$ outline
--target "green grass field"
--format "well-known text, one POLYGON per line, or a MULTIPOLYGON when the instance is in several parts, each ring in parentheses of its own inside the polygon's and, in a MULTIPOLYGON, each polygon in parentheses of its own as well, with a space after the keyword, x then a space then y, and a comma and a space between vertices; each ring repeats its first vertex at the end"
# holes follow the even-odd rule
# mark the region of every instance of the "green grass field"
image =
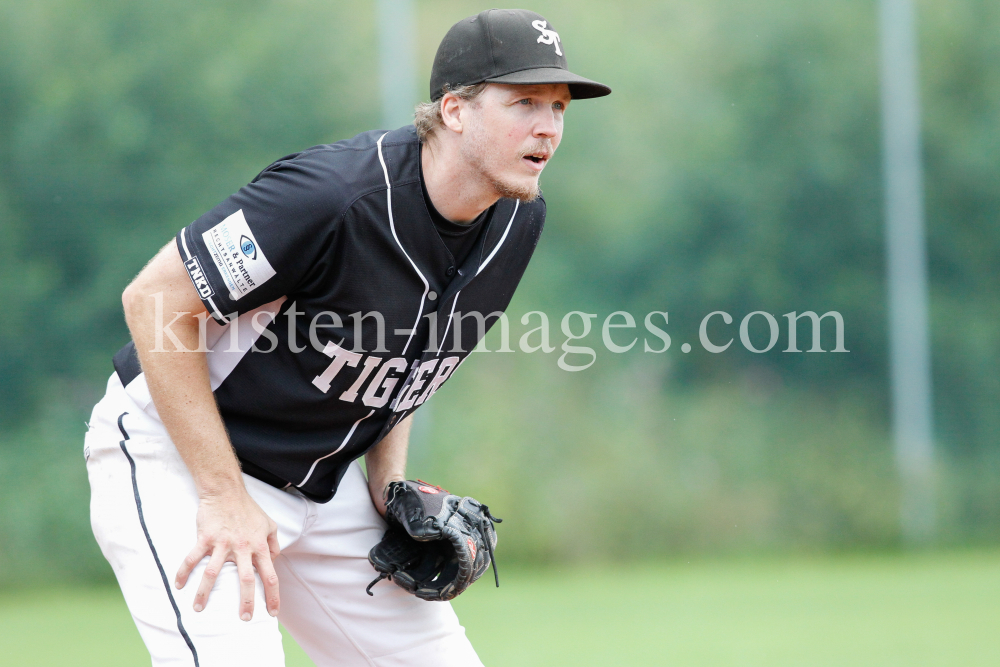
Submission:
MULTIPOLYGON (((501 589, 495 590, 489 575, 456 602, 456 607, 485 663, 491 667, 665 665, 684 667, 899 667, 949 666, 971 667, 1000 665, 1000 553, 971 553, 744 561, 674 562, 660 565, 562 570, 501 570, 501 589)), ((116 589, 62 589, 0 592, 0 665, 77 667, 149 665, 148 658, 116 589)), ((290 639, 286 641, 289 667, 313 665, 290 639)))

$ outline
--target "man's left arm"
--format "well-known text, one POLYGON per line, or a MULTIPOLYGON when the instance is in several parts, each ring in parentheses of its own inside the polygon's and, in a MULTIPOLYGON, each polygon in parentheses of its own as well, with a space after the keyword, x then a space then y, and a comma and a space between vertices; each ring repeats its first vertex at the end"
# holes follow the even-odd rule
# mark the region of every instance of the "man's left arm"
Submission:
POLYGON ((392 481, 404 481, 409 437, 413 415, 411 414, 400 422, 374 447, 365 454, 365 462, 367 471, 369 491, 374 505, 381 515, 385 516, 386 511, 383 495, 384 488, 392 481))

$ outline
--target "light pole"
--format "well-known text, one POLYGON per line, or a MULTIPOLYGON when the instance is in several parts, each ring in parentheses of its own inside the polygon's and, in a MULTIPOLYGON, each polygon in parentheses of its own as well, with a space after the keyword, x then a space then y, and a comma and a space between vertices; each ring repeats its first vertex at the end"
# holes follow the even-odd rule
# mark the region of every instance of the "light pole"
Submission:
POLYGON ((882 140, 886 227, 887 289, 889 320, 890 371, 895 452, 901 483, 901 528, 904 539, 911 544, 926 542, 934 536, 935 523, 934 450, 925 232, 924 217, 916 24, 913 0, 880 0, 882 140))
MULTIPOLYGON (((376 15, 379 37, 379 54, 381 101, 381 121, 384 129, 391 130, 413 122, 414 108, 420 97, 417 91, 416 71, 416 24, 413 0, 377 0, 376 15)), ((418 469, 426 460, 430 444, 430 434, 432 422, 432 410, 429 402, 416 414, 410 436, 409 459, 413 468, 418 469)))
POLYGON ((414 106, 419 99, 416 90, 416 42, 415 38, 416 26, 413 0, 377 0, 376 15, 379 37, 379 54, 382 113, 381 120, 385 129, 394 129, 413 121, 414 106))

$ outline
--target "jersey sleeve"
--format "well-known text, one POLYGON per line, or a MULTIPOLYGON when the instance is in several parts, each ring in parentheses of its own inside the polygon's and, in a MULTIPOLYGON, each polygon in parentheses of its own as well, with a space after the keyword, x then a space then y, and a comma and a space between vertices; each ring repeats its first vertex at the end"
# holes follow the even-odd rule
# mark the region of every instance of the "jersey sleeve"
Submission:
POLYGON ((226 323, 238 315, 296 291, 333 243, 337 224, 344 213, 338 201, 336 179, 320 155, 292 155, 271 165, 244 187, 178 233, 176 242, 186 269, 208 312, 220 323, 226 323))

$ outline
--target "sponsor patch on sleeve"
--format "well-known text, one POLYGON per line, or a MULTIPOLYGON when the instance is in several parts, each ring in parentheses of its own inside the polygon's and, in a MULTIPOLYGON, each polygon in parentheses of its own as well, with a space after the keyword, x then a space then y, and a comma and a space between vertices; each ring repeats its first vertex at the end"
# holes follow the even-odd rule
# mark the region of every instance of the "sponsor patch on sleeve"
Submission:
POLYGON ((242 210, 238 210, 218 224, 202 234, 204 242, 229 291, 231 301, 237 301, 276 274, 253 235, 247 223, 242 210))

